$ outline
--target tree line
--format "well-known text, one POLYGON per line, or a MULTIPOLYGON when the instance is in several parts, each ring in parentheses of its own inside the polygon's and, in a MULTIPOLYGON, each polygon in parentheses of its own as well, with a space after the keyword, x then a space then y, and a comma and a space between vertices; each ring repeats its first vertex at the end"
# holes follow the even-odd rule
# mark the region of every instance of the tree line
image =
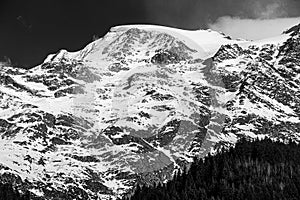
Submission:
POLYGON ((220 150, 215 156, 209 155, 203 159, 195 159, 191 165, 190 169, 174 175, 174 179, 164 184, 160 184, 153 186, 138 186, 134 194, 130 197, 124 198, 127 200, 256 200, 261 199, 266 200, 270 199, 291 200, 295 200, 300 198, 300 145, 290 141, 285 143, 273 141, 269 139, 249 141, 245 139, 240 139, 234 148, 224 149, 220 150))

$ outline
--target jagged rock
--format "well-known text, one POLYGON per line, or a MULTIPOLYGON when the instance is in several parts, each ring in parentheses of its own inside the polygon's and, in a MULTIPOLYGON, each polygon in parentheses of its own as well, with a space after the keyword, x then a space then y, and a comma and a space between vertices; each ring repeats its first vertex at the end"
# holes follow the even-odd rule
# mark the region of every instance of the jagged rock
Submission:
POLYGON ((151 58, 151 62, 155 64, 172 64, 180 62, 180 61, 184 59, 182 58, 175 53, 171 51, 165 50, 158 50, 155 55, 151 58))

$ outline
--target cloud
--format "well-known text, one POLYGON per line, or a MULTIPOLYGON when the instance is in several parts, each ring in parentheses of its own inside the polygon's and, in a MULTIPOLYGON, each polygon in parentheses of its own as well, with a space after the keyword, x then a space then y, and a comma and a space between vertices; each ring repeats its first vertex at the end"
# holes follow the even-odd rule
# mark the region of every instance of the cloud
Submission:
POLYGON ((282 6, 278 3, 275 3, 267 5, 264 11, 262 11, 260 15, 261 15, 260 18, 269 19, 278 17, 282 17, 282 15, 285 15, 285 12, 280 9, 281 7, 282 6))
MULTIPOLYGON (((284 31, 293 26, 300 23, 300 17, 292 18, 286 18, 264 19, 242 19, 238 17, 223 16, 219 18, 213 23, 209 24, 209 28, 218 31, 220 31, 234 38, 241 38, 245 39, 254 40, 262 39, 279 35, 284 31)), ((271 11, 266 14, 272 13, 271 11)))
POLYGON ((285 0, 276 0, 275 2, 271 2, 259 1, 252 2, 252 7, 250 8, 253 12, 253 18, 266 19, 272 19, 277 18, 288 17, 287 6, 287 1, 285 0))
POLYGON ((192 29, 207 28, 208 23, 214 22, 219 18, 223 16, 234 16, 247 19, 264 19, 287 18, 300 16, 300 0, 139 0, 143 6, 145 17, 149 22, 159 24, 187 29, 192 29))

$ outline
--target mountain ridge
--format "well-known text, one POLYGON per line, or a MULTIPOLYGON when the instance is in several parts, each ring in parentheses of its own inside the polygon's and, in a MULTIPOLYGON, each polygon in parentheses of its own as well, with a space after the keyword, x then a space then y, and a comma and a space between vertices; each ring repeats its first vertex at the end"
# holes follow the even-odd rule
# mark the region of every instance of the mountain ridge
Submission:
POLYGON ((64 50, 49 56, 42 64, 29 70, 20 69, 2 66, 0 70, 0 97, 1 167, 0 182, 13 184, 18 190, 31 192, 35 199, 50 199, 54 197, 58 199, 106 199, 119 197, 132 191, 136 184, 151 184, 171 179, 175 171, 179 170, 192 161, 194 156, 202 157, 210 152, 215 152, 219 148, 231 146, 241 137, 269 137, 283 140, 290 139, 298 141, 300 132, 299 55, 299 34, 285 34, 278 39, 255 43, 251 42, 232 40, 223 35, 213 31, 187 31, 164 27, 136 25, 115 27, 104 37, 91 43, 80 51, 71 53, 64 50))

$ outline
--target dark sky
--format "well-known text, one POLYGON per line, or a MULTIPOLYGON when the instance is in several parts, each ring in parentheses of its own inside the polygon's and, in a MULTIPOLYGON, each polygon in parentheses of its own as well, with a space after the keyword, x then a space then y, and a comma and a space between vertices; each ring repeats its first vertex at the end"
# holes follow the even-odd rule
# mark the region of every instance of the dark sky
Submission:
POLYGON ((275 3, 281 6, 278 10, 282 11, 276 17, 295 17, 300 16, 300 0, 86 0, 82 1, 76 0, 0 0, 0 60, 7 58, 11 59, 12 63, 26 67, 34 66, 42 62, 48 54, 56 52, 62 48, 72 51, 79 50, 92 41, 93 35, 103 36, 112 26, 123 24, 158 24, 188 29, 192 29, 207 28, 208 23, 213 22, 220 17, 227 15, 230 16, 237 16, 243 18, 258 18, 260 13, 275 3))

